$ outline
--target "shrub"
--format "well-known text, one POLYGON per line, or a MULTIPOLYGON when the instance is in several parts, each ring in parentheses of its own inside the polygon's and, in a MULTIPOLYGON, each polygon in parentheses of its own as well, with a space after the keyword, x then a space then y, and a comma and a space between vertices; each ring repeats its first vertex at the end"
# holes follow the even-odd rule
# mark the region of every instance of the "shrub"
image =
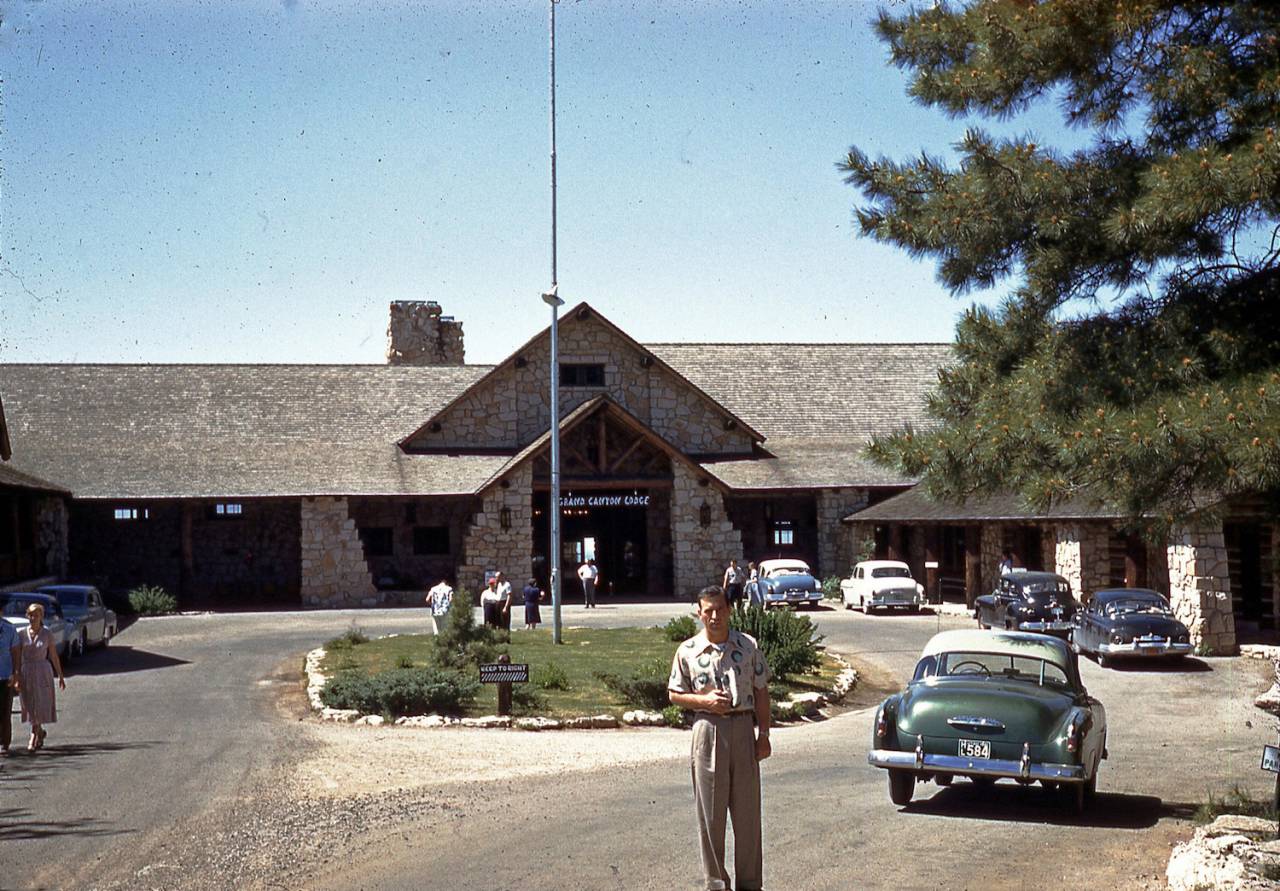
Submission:
POLYGON ((760 647, 775 678, 780 680, 817 669, 821 663, 819 644, 825 638, 818 634, 810 618, 788 609, 769 611, 757 604, 742 610, 733 610, 730 619, 731 627, 751 635, 760 647))
POLYGON ((349 650, 354 647, 368 642, 369 638, 360 627, 353 623, 343 634, 326 642, 325 649, 331 651, 349 650))
POLYGON ((500 651, 498 634, 491 627, 476 624, 471 596, 465 588, 460 588, 454 596, 442 630, 435 638, 434 660, 440 668, 458 671, 468 670, 483 663, 495 662, 500 651))
POLYGON ((127 596, 131 611, 143 616, 168 614, 177 610, 177 599, 160 586, 143 585, 130 590, 127 596))
POLYGON ((566 671, 557 663, 553 661, 533 670, 531 677, 533 685, 543 690, 567 690, 571 687, 566 671))
POLYGON ((670 703, 668 693, 669 667, 665 662, 655 661, 628 675, 623 676, 604 672, 596 672, 594 676, 599 680, 624 703, 652 711, 663 711, 670 703))
POLYGON ((406 654, 402 654, 396 658, 396 666, 399 668, 414 668, 414 663, 413 658, 406 654))
POLYGON ((771 700, 771 719, 775 721, 789 721, 800 720, 804 714, 803 710, 789 701, 785 701, 780 702, 771 700))
POLYGON ((822 581, 822 592, 825 599, 837 600, 841 599, 842 594, 841 589, 841 580, 839 576, 830 576, 822 581))
POLYGON ((399 668, 371 676, 359 671, 341 672, 327 682, 321 693, 321 700, 327 707, 357 710, 365 714, 381 714, 395 717, 433 712, 459 713, 473 701, 479 689, 479 683, 468 679, 459 673, 431 668, 399 668))
POLYGON ((532 685, 518 684, 512 684, 512 706, 515 713, 524 715, 536 713, 544 709, 546 702, 545 698, 532 685))
POLYGON ((692 616, 682 615, 670 619, 662 628, 664 634, 669 641, 680 643, 697 634, 699 629, 698 623, 692 616))
POLYGON ((674 727, 683 727, 686 723, 686 711, 675 705, 669 705, 662 709, 662 715, 667 725, 674 727))

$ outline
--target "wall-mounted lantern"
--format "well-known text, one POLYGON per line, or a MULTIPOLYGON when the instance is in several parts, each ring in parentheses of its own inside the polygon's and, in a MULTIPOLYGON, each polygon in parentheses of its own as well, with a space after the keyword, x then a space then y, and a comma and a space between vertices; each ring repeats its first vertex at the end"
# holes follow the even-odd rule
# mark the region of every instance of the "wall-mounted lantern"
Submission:
POLYGON ((699 510, 699 519, 700 525, 704 528, 711 526, 712 513, 710 504, 704 502, 699 510))
POLYGON ((499 516, 500 527, 505 530, 511 528, 512 515, 510 507, 504 507, 500 509, 499 516))

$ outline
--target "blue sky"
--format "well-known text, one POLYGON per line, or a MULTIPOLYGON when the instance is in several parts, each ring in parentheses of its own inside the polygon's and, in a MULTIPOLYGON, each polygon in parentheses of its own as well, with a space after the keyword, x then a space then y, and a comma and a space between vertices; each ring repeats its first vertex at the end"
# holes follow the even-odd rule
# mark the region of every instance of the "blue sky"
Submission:
MULTIPOLYGON (((546 3, 413 2, 4 0, 0 30, 0 361, 141 362, 382 362, 389 300, 434 299, 464 322, 468 362, 496 362, 548 322, 538 294, 550 283, 546 3)), ((870 25, 876 10, 870 3, 578 2, 557 7, 560 292, 570 302, 586 299, 641 341, 949 341, 956 316, 971 299, 996 300, 1000 290, 955 300, 936 283, 932 266, 856 236, 852 212, 858 197, 834 166, 851 144, 899 159, 924 149, 944 154, 968 124, 912 104, 870 25)), ((1043 143, 1069 142, 1052 107, 995 128, 996 132, 1033 131, 1043 143)))

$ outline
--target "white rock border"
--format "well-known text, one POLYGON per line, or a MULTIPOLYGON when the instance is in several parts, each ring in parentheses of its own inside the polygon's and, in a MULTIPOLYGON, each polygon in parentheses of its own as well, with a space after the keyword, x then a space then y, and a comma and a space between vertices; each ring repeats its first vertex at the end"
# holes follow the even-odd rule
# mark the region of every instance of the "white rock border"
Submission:
POLYGON ((1169 891, 1261 891, 1277 887, 1270 876, 1280 865, 1280 854, 1274 841, 1275 825, 1272 821, 1249 816, 1221 815, 1210 824, 1198 828, 1191 840, 1177 845, 1172 852, 1166 872, 1169 891))
MULTIPOLYGON (((624 713, 621 719, 607 714, 560 719, 542 716, 511 717, 494 715, 461 719, 436 714, 415 716, 402 716, 394 721, 395 726, 418 728, 464 727, 494 729, 515 729, 531 731, 570 729, 616 729, 620 726, 667 727, 663 713, 643 710, 632 710, 624 713)), ((321 692, 329 678, 319 668, 328 651, 321 647, 307 652, 304 662, 304 672, 307 684, 306 691, 310 707, 324 721, 382 727, 386 722, 382 715, 362 715, 358 710, 326 708, 321 699, 321 692)), ((830 693, 817 692, 793 694, 787 704, 797 708, 809 719, 819 716, 823 708, 841 701, 856 686, 858 674, 848 661, 836 653, 826 652, 843 667, 830 693)))

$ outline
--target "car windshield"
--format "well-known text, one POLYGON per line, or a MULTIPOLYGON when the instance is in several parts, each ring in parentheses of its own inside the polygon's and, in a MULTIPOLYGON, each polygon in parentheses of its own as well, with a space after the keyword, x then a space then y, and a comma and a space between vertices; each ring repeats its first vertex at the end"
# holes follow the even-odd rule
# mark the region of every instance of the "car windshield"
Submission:
POLYGON ((1028 599, 1034 602, 1039 602, 1053 597, 1066 598, 1070 596, 1070 589, 1069 584, 1055 580, 1047 580, 1045 581, 1028 581, 1020 584, 1021 589, 1028 599))
MULTIPOLYGON (((25 618, 27 608, 33 603, 38 603, 40 602, 25 598, 8 598, 0 608, 0 612, 5 616, 25 618)), ((39 605, 44 606, 41 602, 39 605)))
POLYGON ((908 569, 904 567, 882 567, 873 569, 871 575, 874 578, 911 578, 910 573, 908 569))
POLYGON ((921 659, 916 668, 914 679, 919 680, 927 678, 948 679, 993 679, 1022 681, 1039 685, 1047 685, 1064 688, 1069 687, 1070 682, 1064 668, 1050 661, 1036 657, 963 651, 956 651, 927 656, 921 659))
POLYGON ((1162 600, 1157 600, 1146 598, 1127 598, 1109 602, 1104 608, 1107 616, 1116 616, 1135 613, 1143 613, 1163 615, 1167 615, 1171 613, 1169 606, 1162 600))
POLYGON ((86 603, 86 593, 73 591, 57 591, 56 596, 60 604, 64 607, 84 607, 86 603))

